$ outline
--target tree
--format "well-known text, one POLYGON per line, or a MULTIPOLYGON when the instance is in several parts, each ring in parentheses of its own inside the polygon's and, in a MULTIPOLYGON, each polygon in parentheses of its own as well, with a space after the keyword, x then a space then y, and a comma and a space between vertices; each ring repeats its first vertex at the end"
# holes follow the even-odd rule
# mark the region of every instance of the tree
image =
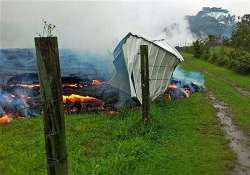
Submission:
POLYGON ((222 42, 222 38, 220 36, 212 35, 208 35, 208 37, 205 42, 206 43, 208 47, 212 47, 218 45, 220 45, 222 42))
POLYGON ((250 18, 250 14, 245 14, 240 20, 237 25, 237 26, 232 35, 232 46, 239 49, 249 51, 250 49, 250 18))
POLYGON ((193 50, 193 53, 194 57, 199 58, 208 59, 209 55, 209 48, 207 42, 208 39, 199 39, 195 41, 194 41, 192 46, 193 50))
POLYGON ((197 40, 193 42, 193 53, 194 57, 195 57, 199 58, 202 54, 202 44, 201 40, 197 40))

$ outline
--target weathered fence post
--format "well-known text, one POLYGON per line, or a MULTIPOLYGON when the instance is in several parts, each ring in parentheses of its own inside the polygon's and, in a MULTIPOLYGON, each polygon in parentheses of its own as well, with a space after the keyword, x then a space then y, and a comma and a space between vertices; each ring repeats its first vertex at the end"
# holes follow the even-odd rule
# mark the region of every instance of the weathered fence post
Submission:
POLYGON ((68 175, 67 164, 67 154, 65 136, 65 125, 63 109, 61 80, 59 60, 58 45, 56 37, 36 37, 35 40, 36 51, 38 72, 40 84, 41 97, 43 106, 44 120, 45 145, 47 157, 48 169, 48 175, 68 175))
POLYGON ((149 116, 150 104, 149 106, 150 99, 149 92, 149 72, 148 55, 148 46, 146 45, 140 45, 140 49, 141 63, 141 80, 142 98, 142 117, 144 121, 144 123, 147 123, 149 120, 149 116))

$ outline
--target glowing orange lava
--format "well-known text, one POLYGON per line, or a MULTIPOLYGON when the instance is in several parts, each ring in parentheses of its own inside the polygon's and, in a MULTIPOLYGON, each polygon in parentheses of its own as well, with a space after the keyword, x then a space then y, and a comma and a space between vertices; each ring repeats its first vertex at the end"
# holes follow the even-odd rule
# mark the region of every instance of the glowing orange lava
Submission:
POLYGON ((172 89, 176 89, 177 87, 177 85, 175 84, 170 84, 169 83, 168 88, 172 89))
POLYGON ((72 94, 68 96, 63 95, 63 102, 65 103, 70 102, 75 103, 79 102, 77 103, 89 103, 98 102, 99 100, 93 97, 85 96, 83 96, 75 94, 72 94))
POLYGON ((16 84, 14 85, 8 85, 11 87, 20 87, 33 89, 31 88, 37 88, 41 86, 38 84, 16 84))
POLYGON ((11 122, 12 120, 13 119, 6 114, 1 117, 0 118, 0 124, 5 125, 11 122))
POLYGON ((77 88, 81 88, 84 87, 80 84, 74 83, 65 83, 61 86, 66 87, 77 88))
POLYGON ((101 80, 92 80, 92 86, 99 86, 103 83, 102 82, 101 80))

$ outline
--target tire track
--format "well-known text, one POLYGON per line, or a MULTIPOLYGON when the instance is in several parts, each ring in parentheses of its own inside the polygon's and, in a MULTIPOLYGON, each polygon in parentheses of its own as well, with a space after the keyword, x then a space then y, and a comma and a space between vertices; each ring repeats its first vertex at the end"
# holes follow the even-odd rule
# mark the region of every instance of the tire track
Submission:
POLYGON ((226 136, 226 137, 230 142, 230 146, 231 148, 235 153, 237 157, 237 163, 234 170, 231 174, 234 175, 250 175, 250 147, 247 143, 248 138, 247 137, 241 129, 234 124, 231 118, 231 114, 228 112, 228 108, 226 104, 223 102, 216 99, 214 95, 210 92, 209 94, 209 98, 211 101, 214 107, 217 111, 217 116, 219 119, 221 125, 221 129, 225 132, 226 136))

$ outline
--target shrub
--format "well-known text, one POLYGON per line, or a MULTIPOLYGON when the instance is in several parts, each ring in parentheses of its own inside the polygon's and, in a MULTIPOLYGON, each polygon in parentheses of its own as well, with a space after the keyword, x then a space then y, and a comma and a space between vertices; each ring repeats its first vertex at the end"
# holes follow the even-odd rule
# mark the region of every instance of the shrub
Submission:
POLYGON ((216 63, 217 57, 216 53, 212 53, 208 60, 208 62, 212 63, 216 63))
POLYGON ((206 42, 206 40, 199 39, 194 42, 193 43, 193 53, 194 57, 198 58, 202 58, 206 60, 208 59, 210 55, 209 48, 206 42))
POLYGON ((229 56, 230 60, 230 68, 240 73, 245 74, 250 74, 250 53, 249 53, 245 51, 233 50, 235 51, 230 52, 229 56))
POLYGON ((208 44, 204 44, 202 49, 202 53, 201 58, 207 60, 209 59, 210 55, 210 51, 208 46, 206 45, 208 44))
POLYGON ((229 57, 227 55, 226 48, 223 46, 215 48, 215 52, 214 50, 216 57, 215 63, 220 66, 224 66, 228 64, 229 60, 229 57))
POLYGON ((215 64, 219 66, 224 66, 229 68, 239 73, 246 74, 250 74, 250 52, 238 49, 228 47, 224 46, 209 47, 211 44, 211 36, 210 39, 200 39, 193 42, 192 50, 193 52, 193 56, 197 58, 201 58, 213 64, 215 64))
POLYGON ((197 41, 193 42, 193 53, 194 57, 200 58, 202 54, 202 44, 203 46, 202 40, 195 40, 197 41))

